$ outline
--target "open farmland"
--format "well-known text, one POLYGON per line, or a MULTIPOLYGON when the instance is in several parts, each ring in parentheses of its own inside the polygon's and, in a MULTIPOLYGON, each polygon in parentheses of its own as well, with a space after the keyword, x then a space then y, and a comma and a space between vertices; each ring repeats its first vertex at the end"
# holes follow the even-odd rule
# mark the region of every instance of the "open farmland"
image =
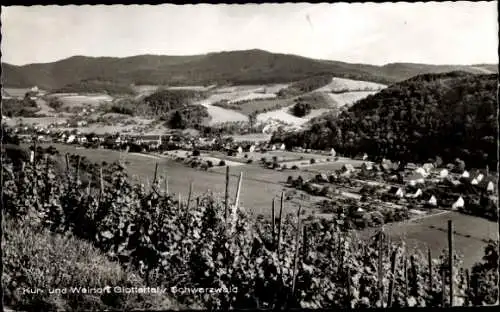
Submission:
POLYGON ((285 107, 280 109, 263 113, 257 115, 257 121, 262 122, 266 122, 272 120, 277 120, 289 124, 298 126, 302 125, 306 123, 311 119, 319 116, 329 111, 329 109, 315 109, 311 110, 311 113, 304 117, 300 118, 293 115, 289 112, 290 109, 293 105, 285 107))
MULTIPOLYGON (((389 224, 385 227, 393 240, 404 239, 410 247, 425 251, 428 245, 435 256, 447 245, 445 233, 447 220, 453 219, 455 227, 455 244, 458 252, 464 255, 464 265, 468 267, 479 260, 482 255, 485 242, 488 238, 496 239, 498 232, 498 227, 496 223, 479 218, 446 211, 446 212, 408 222, 389 224)), ((182 197, 187 196, 189 185, 192 181, 194 194, 202 194, 209 190, 222 196, 225 188, 224 179, 225 167, 215 167, 208 171, 202 171, 187 167, 168 158, 151 155, 129 153, 126 158, 128 173, 143 183, 151 182, 156 162, 159 164, 159 175, 167 174, 169 178, 169 192, 180 193, 182 197)), ((231 168, 231 175, 230 192, 234 195, 238 174, 243 171, 243 178, 241 198, 242 206, 250 209, 252 213, 270 215, 270 203, 273 197, 277 197, 283 191, 288 189, 283 185, 289 175, 295 176, 301 175, 305 178, 312 177, 315 173, 313 168, 319 168, 326 165, 331 170, 338 169, 342 163, 351 162, 354 166, 356 161, 343 160, 334 163, 315 165, 302 169, 282 172, 263 168, 257 163, 235 167, 231 168)), ((69 145, 53 144, 62 154, 67 152, 85 156, 90 160, 96 162, 105 161, 109 163, 120 159, 120 152, 102 149, 80 149, 69 145)), ((324 198, 315 196, 308 196, 307 200, 295 198, 286 202, 285 211, 294 212, 299 204, 304 208, 307 214, 314 212, 319 216, 314 204, 324 198)), ((282 156, 284 160, 293 159, 305 154, 311 158, 312 154, 275 151, 263 154, 259 153, 253 156, 282 156)), ((371 233, 371 229, 361 232, 362 236, 371 233)))
MULTIPOLYGON (((479 261, 484 254, 484 248, 488 239, 497 240, 499 235, 498 224, 481 218, 465 215, 457 212, 448 211, 434 215, 413 221, 385 225, 387 232, 393 240, 404 240, 409 247, 415 248, 421 252, 426 253, 429 246, 434 257, 437 257, 443 250, 447 249, 447 223, 449 219, 453 221, 455 233, 454 237, 456 250, 463 255, 464 266, 468 268, 473 264, 479 261)), ((367 230, 366 233, 374 232, 372 230, 367 230)))
POLYGON ((316 90, 320 92, 341 92, 364 91, 378 91, 385 88, 387 86, 382 84, 372 82, 355 80, 335 77, 333 77, 331 82, 327 85, 316 90))
POLYGON ((353 91, 355 92, 333 93, 326 93, 326 94, 332 103, 332 106, 337 107, 349 106, 357 102, 358 101, 367 97, 370 95, 374 94, 378 91, 353 91))
POLYGON ((217 123, 231 122, 248 121, 248 117, 242 113, 227 109, 211 105, 212 104, 208 100, 204 100, 198 104, 205 106, 211 118, 210 123, 212 125, 219 124, 217 123))
MULTIPOLYGON (((202 194, 209 190, 215 193, 223 194, 225 189, 225 170, 203 171, 187 167, 172 160, 165 158, 156 156, 136 154, 130 154, 126 156, 127 165, 126 163, 127 170, 130 176, 136 176, 144 183, 147 179, 151 182, 156 163, 159 163, 159 176, 166 170, 169 181, 169 191, 187 196, 190 182, 193 182, 193 192, 196 194, 202 194)), ((243 172, 243 177, 241 197, 241 205, 256 214, 262 214, 269 215, 270 211, 270 204, 274 196, 278 196, 284 189, 280 182, 274 181, 267 181, 260 178, 257 173, 262 171, 250 170, 246 171, 247 165, 232 168, 231 175, 230 191, 233 195, 236 190, 236 184, 240 172, 243 172), (261 194, 256 197, 255 194, 261 194)), ((109 163, 120 160, 120 152, 111 150, 101 149, 79 149, 74 146, 70 146, 59 144, 43 144, 42 147, 47 147, 51 145, 57 148, 61 154, 68 153, 76 154, 87 157, 90 161, 100 163, 103 161, 109 163)), ((287 204, 287 208, 292 212, 296 210, 295 202, 291 207, 287 204)), ((303 202, 304 209, 308 207, 308 203, 303 202)))
POLYGON ((68 93, 56 93, 46 96, 49 98, 56 98, 60 100, 65 106, 70 107, 84 105, 97 106, 102 103, 111 102, 113 101, 113 97, 105 94, 91 94, 87 95, 68 93))

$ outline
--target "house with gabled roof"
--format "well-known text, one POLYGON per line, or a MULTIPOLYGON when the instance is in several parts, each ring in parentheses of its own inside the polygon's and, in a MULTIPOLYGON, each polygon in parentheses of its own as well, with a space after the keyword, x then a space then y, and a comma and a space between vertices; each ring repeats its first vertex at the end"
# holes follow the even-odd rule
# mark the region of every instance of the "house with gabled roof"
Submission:
POLYGON ((412 186, 414 186, 418 184, 423 184, 425 183, 425 179, 423 175, 422 174, 418 172, 415 172, 407 178, 408 183, 412 186))
POLYGON ((391 186, 388 192, 389 194, 402 198, 404 197, 404 192, 402 188, 400 187, 395 186, 391 186))

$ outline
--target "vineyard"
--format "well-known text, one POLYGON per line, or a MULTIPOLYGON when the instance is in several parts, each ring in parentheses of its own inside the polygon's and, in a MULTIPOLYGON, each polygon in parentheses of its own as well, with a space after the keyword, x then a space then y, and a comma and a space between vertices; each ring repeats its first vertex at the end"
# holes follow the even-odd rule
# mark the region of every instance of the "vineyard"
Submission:
MULTIPOLYGON (((148 287, 194 287, 235 289, 239 291, 176 296, 178 301, 187 306, 195 304, 208 309, 253 308, 323 308, 402 307, 411 306, 426 307, 491 305, 498 302, 498 242, 491 241, 485 250, 485 258, 470 271, 461 269, 460 256, 453 252, 453 235, 449 234, 450 250, 444 250, 442 255, 422 254, 405 246, 404 242, 390 241, 382 230, 367 242, 346 228, 342 213, 332 220, 304 218, 299 208, 296 214, 284 214, 284 196, 277 202, 270 200, 270 208, 274 217, 270 219, 254 215, 239 205, 242 174, 233 197, 226 191, 223 197, 211 193, 195 196, 190 186, 186 198, 180 194, 169 194, 166 177, 155 173, 150 186, 133 183, 128 176, 124 164, 114 164, 111 170, 92 170, 95 176, 85 185, 79 178, 79 160, 76 166, 68 166, 60 176, 47 157, 34 157, 35 161, 17 168, 4 159, 2 163, 3 205, 6 217, 14 222, 42 227, 56 234, 68 234, 88 242, 124 268, 132 268, 138 271, 148 287)), ((18 284, 25 283, 10 266, 12 259, 6 259, 4 274, 5 278, 6 299, 10 300, 18 284)), ((227 169, 225 190, 229 189, 229 169, 227 169)))

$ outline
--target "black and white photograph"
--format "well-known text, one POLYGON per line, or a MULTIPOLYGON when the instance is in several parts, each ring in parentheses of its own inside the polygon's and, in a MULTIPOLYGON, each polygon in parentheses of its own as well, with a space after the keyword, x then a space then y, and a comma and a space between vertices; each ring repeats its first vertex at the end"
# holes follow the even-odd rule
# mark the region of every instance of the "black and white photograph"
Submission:
POLYGON ((112 5, 1 5, 1 296, 4 311, 127 311, 349 309, 492 307, 500 305, 499 277, 498 142, 499 46, 498 1, 431 2, 287 3, 112 5))

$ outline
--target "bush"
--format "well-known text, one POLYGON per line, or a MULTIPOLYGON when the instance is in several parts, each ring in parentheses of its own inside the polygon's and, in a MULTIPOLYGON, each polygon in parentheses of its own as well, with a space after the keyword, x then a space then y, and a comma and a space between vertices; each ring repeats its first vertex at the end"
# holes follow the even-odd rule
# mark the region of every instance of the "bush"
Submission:
POLYGON ((248 159, 247 162, 247 164, 251 164, 253 161, 253 159, 248 159))
POLYGON ((312 158, 310 160, 310 164, 315 164, 316 163, 316 159, 312 158))
POLYGON ((5 304, 18 310, 42 309, 47 310, 72 310, 79 309, 90 310, 129 309, 171 309, 173 305, 171 300, 159 294, 122 294, 113 292, 100 294, 74 294, 69 292, 71 287, 102 288, 106 286, 137 287, 146 287, 144 281, 133 272, 121 268, 119 264, 111 262, 91 245, 70 235, 66 236, 51 233, 47 230, 20 222, 15 222, 6 217, 4 239, 2 243, 4 270, 2 278, 5 292, 5 304), (42 289, 44 293, 34 294, 21 294, 19 288, 42 289), (68 289, 68 294, 49 294, 47 289, 68 289))
POLYGON ((219 165, 220 166, 226 166, 226 164, 224 160, 220 160, 219 165))
POLYGON ((296 165, 294 165, 290 168, 293 170, 298 170, 298 166, 296 165))
POLYGON ((212 168, 213 166, 213 162, 211 160, 207 160, 207 162, 206 163, 208 168, 212 168))
POLYGON ((192 156, 197 157, 201 156, 200 155, 200 151, 201 150, 195 149, 192 154, 192 156))

